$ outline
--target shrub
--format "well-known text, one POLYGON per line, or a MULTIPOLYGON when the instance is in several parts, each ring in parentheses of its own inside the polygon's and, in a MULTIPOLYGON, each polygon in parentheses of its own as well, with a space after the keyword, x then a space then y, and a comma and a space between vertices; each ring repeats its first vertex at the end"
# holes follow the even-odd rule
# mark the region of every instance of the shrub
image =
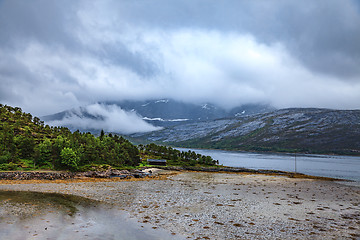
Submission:
POLYGON ((0 170, 3 171, 12 171, 17 170, 18 166, 18 165, 12 162, 8 163, 0 164, 0 170))
POLYGON ((0 164, 3 163, 7 163, 11 161, 12 157, 11 153, 7 151, 6 150, 3 154, 3 155, 0 156, 0 164))
POLYGON ((80 159, 76 152, 71 148, 67 148, 67 147, 63 149, 62 150, 60 154, 61 159, 61 163, 68 167, 72 170, 77 170, 80 159))

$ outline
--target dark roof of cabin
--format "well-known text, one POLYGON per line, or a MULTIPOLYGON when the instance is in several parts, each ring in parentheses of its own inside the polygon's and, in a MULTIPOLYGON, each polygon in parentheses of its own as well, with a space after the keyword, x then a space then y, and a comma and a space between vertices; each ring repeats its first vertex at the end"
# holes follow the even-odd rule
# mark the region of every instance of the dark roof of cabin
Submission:
POLYGON ((166 162, 166 160, 164 159, 147 159, 148 162, 166 162))

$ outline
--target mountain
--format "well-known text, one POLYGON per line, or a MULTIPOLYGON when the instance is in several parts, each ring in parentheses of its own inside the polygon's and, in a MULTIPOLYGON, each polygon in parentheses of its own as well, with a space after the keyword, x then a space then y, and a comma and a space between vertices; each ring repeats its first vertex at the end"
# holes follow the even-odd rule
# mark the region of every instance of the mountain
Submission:
MULTIPOLYGON (((181 147, 226 149, 230 150, 302 152, 311 153, 360 154, 360 110, 338 110, 307 108, 296 108, 276 110, 266 105, 244 105, 228 110, 209 104, 198 105, 179 102, 167 99, 159 100, 110 102, 102 103, 106 106, 117 106, 127 113, 134 113, 138 119, 142 119, 155 126, 162 126, 162 130, 145 133, 137 131, 129 137, 137 142, 156 142, 181 147)), ((90 119, 96 119, 95 126, 102 120, 106 121, 107 116, 86 107, 82 107, 43 117, 44 121, 64 120, 72 116, 77 116, 77 120, 85 122, 90 119)), ((81 131, 96 132, 100 129, 94 129, 85 124, 81 131)), ((120 125, 124 123, 120 119, 114 123, 120 125)), ((73 127, 65 125, 73 130, 77 130, 73 127)))
MULTIPOLYGON (((159 100, 136 101, 106 102, 102 104, 109 105, 115 105, 127 112, 135 112, 145 121, 155 126, 167 127, 187 123, 191 123, 227 117, 244 116, 271 111, 273 108, 267 105, 247 104, 228 110, 208 103, 202 104, 198 104, 185 103, 169 99, 161 99, 159 100)), ((71 116, 76 116, 82 119, 100 119, 105 117, 100 114, 94 114, 89 112, 86 107, 79 107, 81 108, 72 109, 58 113, 42 117, 41 119, 46 122, 63 120, 64 119, 71 116)))
POLYGON ((220 118, 236 116, 245 116, 274 110, 275 109, 267 105, 253 104, 248 104, 236 107, 229 110, 207 103, 201 104, 194 104, 181 102, 169 99, 159 99, 161 100, 137 101, 107 102, 107 104, 114 104, 127 111, 135 111, 142 116, 144 120, 157 126, 161 126, 178 125, 178 123, 191 122, 195 122, 218 119, 220 118))
POLYGON ((254 115, 242 116, 185 124, 171 127, 159 131, 143 134, 135 134, 131 136, 135 139, 143 141, 153 141, 181 147, 225 149, 232 150, 261 151, 275 151, 317 153, 352 154, 360 155, 360 110, 341 110, 319 109, 310 108, 306 109, 298 108, 271 111, 254 115))

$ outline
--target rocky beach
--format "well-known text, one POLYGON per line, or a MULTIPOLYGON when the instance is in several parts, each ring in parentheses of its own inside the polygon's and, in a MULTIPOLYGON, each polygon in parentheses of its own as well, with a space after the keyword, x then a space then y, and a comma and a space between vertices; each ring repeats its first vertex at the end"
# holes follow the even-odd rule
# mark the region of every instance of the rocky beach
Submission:
MULTIPOLYGON (((259 174, 194 172, 188 171, 177 172, 161 170, 153 173, 161 175, 152 178, 132 179, 106 179, 88 180, 74 179, 66 180, 28 181, 2 180, 0 186, 1 191, 25 191, 68 194, 98 201, 105 204, 116 211, 123 210, 145 227, 150 226, 154 229, 165 229, 170 235, 163 235, 157 239, 170 239, 174 237, 193 239, 360 239, 360 188, 332 181, 300 178, 293 178, 286 176, 259 174)), ((27 208, 16 212, 9 201, 2 200, 0 207, 2 215, 14 213, 19 214, 27 208)), ((85 239, 98 239, 89 236, 85 239)))

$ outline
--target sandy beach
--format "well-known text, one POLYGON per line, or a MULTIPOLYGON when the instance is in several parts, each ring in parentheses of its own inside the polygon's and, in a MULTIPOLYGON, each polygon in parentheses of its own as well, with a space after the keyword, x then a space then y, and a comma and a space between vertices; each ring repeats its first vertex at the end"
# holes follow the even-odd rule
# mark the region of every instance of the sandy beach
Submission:
POLYGON ((148 179, 141 181, 114 181, 82 182, 63 181, 53 182, 20 184, 16 182, 2 182, 0 190, 29 191, 71 194, 111 204, 114 208, 127 211, 131 217, 135 217, 139 222, 165 229, 175 236, 183 236, 190 239, 360 239, 360 188, 355 186, 349 186, 335 182, 310 179, 302 179, 276 176, 222 173, 190 172, 183 172, 166 178, 156 179, 148 179))

